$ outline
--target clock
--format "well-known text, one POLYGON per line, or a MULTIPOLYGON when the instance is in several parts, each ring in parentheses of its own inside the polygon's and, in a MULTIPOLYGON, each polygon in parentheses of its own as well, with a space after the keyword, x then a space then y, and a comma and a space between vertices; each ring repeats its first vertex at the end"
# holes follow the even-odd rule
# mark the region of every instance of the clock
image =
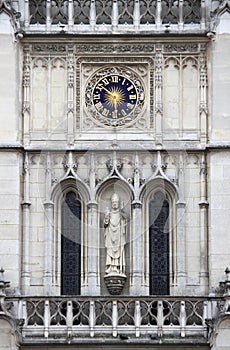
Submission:
POLYGON ((84 105, 86 113, 101 126, 110 127, 123 127, 128 126, 135 122, 137 118, 142 115, 145 107, 145 89, 143 81, 138 74, 128 67, 116 66, 107 66, 109 67, 104 67, 96 71, 88 80, 86 84, 84 105))

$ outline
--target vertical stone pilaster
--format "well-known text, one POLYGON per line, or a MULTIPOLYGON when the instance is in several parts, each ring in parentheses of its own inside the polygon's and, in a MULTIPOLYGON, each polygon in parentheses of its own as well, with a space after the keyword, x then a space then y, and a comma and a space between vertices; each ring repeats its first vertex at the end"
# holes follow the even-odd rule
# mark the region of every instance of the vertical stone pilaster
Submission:
POLYGON ((206 46, 205 46, 203 51, 201 52, 199 60, 200 60, 200 103, 199 107, 200 117, 200 135, 201 143, 205 144, 207 141, 207 120, 208 116, 207 95, 207 75, 206 56, 205 52, 206 50, 206 46))
POLYGON ((98 204, 95 202, 89 202, 87 205, 88 212, 87 213, 87 219, 88 237, 86 250, 87 254, 86 259, 87 265, 85 268, 84 275, 87 275, 87 281, 85 288, 81 291, 87 295, 100 295, 100 286, 99 253, 99 238, 98 215, 98 204))
POLYGON ((51 182, 51 176, 52 178, 51 169, 51 159, 50 154, 48 151, 46 161, 46 200, 44 204, 45 213, 44 211, 45 219, 45 235, 46 239, 45 248, 45 265, 43 283, 44 281, 44 292, 47 296, 52 294, 52 277, 53 279, 52 272, 53 268, 52 253, 53 242, 54 214, 54 203, 50 200, 51 182))
POLYGON ((207 189, 207 170, 206 157, 204 151, 202 154, 200 174, 200 200, 199 204, 200 210, 200 282, 201 286, 203 286, 205 290, 203 292, 207 293, 208 283, 208 212, 207 189))
POLYGON ((67 68, 67 142, 69 146, 73 145, 74 141, 74 49, 73 45, 69 45, 68 47, 67 68))
POLYGON ((45 295, 52 295, 52 264, 53 264, 52 259, 53 234, 53 225, 54 207, 54 203, 50 201, 44 203, 45 215, 45 235, 46 239, 45 248, 45 267, 43 279, 44 291, 45 295))
POLYGON ((162 92, 163 84, 162 76, 163 62, 162 45, 156 45, 155 69, 155 124, 155 139, 156 145, 161 145, 163 136, 162 134, 163 130, 162 118, 163 114, 162 92))
POLYGON ((137 201, 132 203, 132 225, 131 230, 132 234, 131 239, 131 250, 132 262, 131 267, 132 265, 130 276, 130 295, 143 295, 148 294, 148 289, 146 290, 143 285, 144 276, 143 275, 144 271, 143 267, 144 265, 143 256, 144 246, 143 233, 141 229, 142 225, 141 226, 142 218, 142 203, 137 201))
POLYGON ((23 226, 22 231, 22 263, 21 282, 22 294, 26 295, 29 294, 30 282, 30 209, 31 203, 29 200, 30 195, 29 192, 30 175, 29 174, 29 158, 26 152, 24 163, 24 199, 22 203, 23 226))
POLYGON ((24 137, 24 144, 27 145, 30 143, 30 115, 31 107, 30 94, 31 80, 30 76, 31 70, 31 66, 30 46, 25 44, 24 49, 24 53, 23 74, 23 109, 22 113, 23 115, 23 119, 24 131, 23 129, 24 137))
POLYGON ((186 240, 185 217, 185 211, 186 203, 184 200, 184 156, 182 151, 179 156, 179 172, 178 176, 179 194, 179 198, 176 204, 177 213, 176 218, 177 222, 177 240, 176 238, 177 245, 176 249, 177 253, 177 266, 176 277, 178 288, 178 292, 184 293, 184 287, 186 284, 186 240))

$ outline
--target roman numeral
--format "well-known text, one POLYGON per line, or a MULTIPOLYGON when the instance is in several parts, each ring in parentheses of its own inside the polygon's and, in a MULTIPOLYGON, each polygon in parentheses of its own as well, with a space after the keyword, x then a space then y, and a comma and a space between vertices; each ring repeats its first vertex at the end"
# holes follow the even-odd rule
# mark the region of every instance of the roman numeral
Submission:
POLYGON ((119 79, 117 75, 112 75, 111 78, 111 82, 116 83, 118 83, 119 79))
POLYGON ((101 114, 104 116, 108 116, 109 112, 109 110, 105 108, 104 109, 101 114))
POLYGON ((95 104, 95 106, 97 110, 101 110, 103 107, 102 103, 100 102, 99 102, 95 104))
POLYGON ((109 84, 109 80, 108 82, 107 78, 103 78, 105 79, 102 79, 102 82, 105 84, 103 85, 108 85, 109 84))
POLYGON ((133 89, 133 85, 132 85, 128 87, 127 90, 128 91, 132 90, 133 89))
POLYGON ((132 100, 136 99, 137 98, 136 95, 129 95, 129 99, 132 100))

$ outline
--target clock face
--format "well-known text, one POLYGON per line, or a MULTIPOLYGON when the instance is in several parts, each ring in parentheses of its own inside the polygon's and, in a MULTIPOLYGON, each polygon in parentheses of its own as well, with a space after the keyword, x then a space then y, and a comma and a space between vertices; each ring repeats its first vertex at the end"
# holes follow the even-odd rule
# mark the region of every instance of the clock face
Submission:
POLYGON ((85 92, 85 99, 84 103, 87 114, 102 126, 113 127, 123 127, 131 124, 143 113, 145 105, 145 92, 144 85, 140 77, 133 71, 129 68, 125 67, 104 67, 96 72, 87 82, 85 92))

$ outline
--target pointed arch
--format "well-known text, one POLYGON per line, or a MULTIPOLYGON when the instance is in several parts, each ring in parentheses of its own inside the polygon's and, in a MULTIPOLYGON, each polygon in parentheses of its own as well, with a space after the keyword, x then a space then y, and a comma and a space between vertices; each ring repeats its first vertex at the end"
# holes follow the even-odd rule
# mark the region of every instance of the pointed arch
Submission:
POLYGON ((144 242, 146 261, 145 268, 146 282, 149 286, 149 291, 150 295, 169 295, 171 287, 174 282, 174 278, 176 267, 176 213, 176 204, 178 196, 176 187, 164 178, 160 177, 156 177, 156 178, 147 183, 141 194, 141 201, 143 202, 144 224, 144 242))
POLYGON ((61 295, 69 295, 80 294, 81 288, 81 216, 82 218, 81 209, 81 202, 78 197, 75 191, 71 190, 65 194, 65 199, 62 203, 61 208, 61 295))
POLYGON ((53 249, 54 261, 54 271, 55 281, 58 288, 57 293, 64 295, 77 295, 81 294, 81 287, 84 282, 84 276, 83 272, 85 256, 85 229, 84 219, 85 221, 86 204, 89 200, 89 194, 85 185, 73 177, 69 177, 59 182, 53 189, 51 198, 52 198, 54 205, 54 245, 53 249))
POLYGON ((166 196, 161 190, 154 193, 153 199, 150 200, 149 205, 149 289, 150 295, 168 295, 170 282, 169 283, 170 268, 169 245, 169 203, 166 196))

